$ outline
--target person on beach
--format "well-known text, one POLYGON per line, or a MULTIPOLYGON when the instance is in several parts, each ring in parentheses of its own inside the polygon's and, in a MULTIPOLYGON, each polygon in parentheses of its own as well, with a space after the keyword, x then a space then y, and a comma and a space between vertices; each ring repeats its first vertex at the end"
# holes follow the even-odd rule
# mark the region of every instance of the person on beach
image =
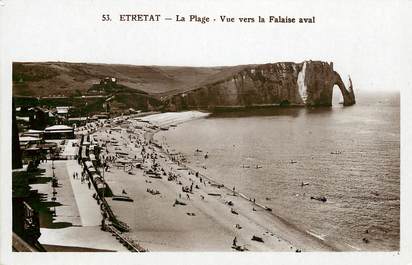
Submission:
POLYGON ((73 173, 73 179, 75 179, 75 173, 73 173))
POLYGON ((233 240, 233 246, 236 247, 237 245, 237 238, 235 235, 235 238, 233 240))
POLYGON ((190 200, 190 197, 188 193, 187 195, 187 199, 190 200))

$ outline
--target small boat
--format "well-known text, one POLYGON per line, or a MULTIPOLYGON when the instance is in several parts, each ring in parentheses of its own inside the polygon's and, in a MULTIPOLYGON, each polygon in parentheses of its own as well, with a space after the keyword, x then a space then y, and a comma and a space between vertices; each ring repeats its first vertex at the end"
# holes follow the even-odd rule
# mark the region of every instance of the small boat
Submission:
POLYGON ((133 199, 128 196, 122 195, 116 195, 118 196, 114 196, 113 195, 112 200, 125 201, 133 202, 133 199))
POLYGON ((251 240, 261 242, 263 243, 264 242, 262 238, 257 236, 253 235, 251 240))
POLYGON ((208 193, 208 195, 213 196, 221 196, 221 194, 219 193, 208 193))
POLYGON ((291 165, 292 164, 297 163, 297 161, 295 160, 290 160, 291 165))
POLYGON ((163 178, 159 175, 161 174, 147 174, 148 177, 157 179, 161 179, 163 178))
POLYGON ((317 197, 312 196, 309 198, 320 201, 325 202, 327 201, 327 198, 325 196, 321 196, 317 197))
POLYGON ((176 199, 174 205, 181 205, 185 206, 187 204, 176 199))
POLYGON ((237 215, 238 215, 238 211, 237 213, 234 209, 231 209, 231 213, 237 215))
POLYGON ((244 252, 242 251, 248 251, 248 249, 244 246, 232 246, 232 248, 238 251, 244 252))

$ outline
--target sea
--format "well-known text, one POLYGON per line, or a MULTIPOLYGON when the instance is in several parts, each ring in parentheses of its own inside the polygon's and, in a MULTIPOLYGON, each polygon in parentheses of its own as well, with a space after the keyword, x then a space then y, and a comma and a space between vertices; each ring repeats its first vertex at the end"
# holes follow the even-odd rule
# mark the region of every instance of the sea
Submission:
POLYGON ((364 250, 373 251, 398 251, 400 243, 400 93, 369 93, 357 93, 357 105, 344 107, 334 93, 333 107, 301 108, 276 108, 254 109, 215 113, 207 117, 180 124, 175 128, 159 132, 154 138, 178 152, 181 152, 191 166, 202 169, 206 175, 230 188, 234 187, 241 192, 272 209, 273 213, 281 217, 305 233, 309 233, 339 250, 348 251, 364 250), (315 198, 326 197, 326 202, 319 201, 315 198))

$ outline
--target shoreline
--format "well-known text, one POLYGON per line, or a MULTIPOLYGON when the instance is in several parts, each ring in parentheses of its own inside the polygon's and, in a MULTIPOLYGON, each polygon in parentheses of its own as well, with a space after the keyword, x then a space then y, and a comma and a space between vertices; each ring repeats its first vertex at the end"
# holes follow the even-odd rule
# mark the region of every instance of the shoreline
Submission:
MULTIPOLYGON (((198 175, 207 180, 217 185, 221 186, 221 188, 225 189, 229 192, 235 194, 240 197, 249 202, 255 206, 259 207, 267 212, 267 214, 272 216, 277 219, 282 223, 287 226, 299 232, 310 236, 321 244, 333 251, 342 251, 335 247, 328 244, 322 239, 317 236, 317 235, 306 230, 302 230, 297 226, 291 223, 282 217, 273 212, 271 208, 267 206, 257 202, 252 198, 243 193, 238 191, 234 191, 229 188, 223 183, 216 180, 206 175, 201 173, 196 169, 190 166, 184 162, 178 162, 180 167, 183 167, 190 171, 194 174, 193 172, 198 172, 198 175)), ((161 152, 170 157, 168 159, 172 159, 169 153, 161 147, 154 146, 161 152)), ((157 131, 150 133, 149 139, 154 139, 153 136, 162 130, 157 130, 157 131)))
MULTIPOLYGON (((140 244, 151 251, 232 251, 231 244, 234 236, 241 248, 256 251, 340 251, 328 245, 324 241, 297 228, 272 212, 268 211, 268 207, 252 202, 250 198, 238 191, 234 192, 212 178, 199 173, 196 177, 195 170, 186 164, 174 161, 170 154, 152 140, 153 136, 162 129, 150 129, 143 125, 152 126, 164 126, 163 124, 150 121, 154 116, 159 121, 164 114, 155 114, 137 120, 122 118, 128 124, 119 132, 110 131, 110 127, 92 133, 100 141, 107 138, 102 131, 110 132, 111 138, 124 144, 115 146, 125 153, 136 157, 139 149, 134 150, 131 144, 142 140, 142 149, 146 148, 149 155, 155 157, 151 163, 143 158, 144 169, 150 168, 153 164, 158 163, 165 177, 172 174, 178 175, 179 182, 163 179, 151 179, 143 171, 131 167, 129 172, 123 171, 110 167, 110 171, 105 178, 114 194, 119 194, 127 186, 127 195, 135 200, 132 204, 128 203, 107 200, 117 216, 131 227, 131 231, 127 235, 140 244), (181 198, 180 187, 190 183, 195 183, 198 188, 187 194, 187 200, 181 198), (146 195, 143 186, 154 187, 160 194, 157 199, 153 199, 154 195, 146 195), (195 214, 193 219, 201 220, 194 223, 186 217, 190 214, 195 214), (184 202, 185 206, 174 207, 173 201, 184 202), (192 211, 185 214, 175 208, 186 208, 192 211), (137 124, 140 129, 136 129, 133 134, 129 131, 137 124), (199 239, 188 238, 188 234, 195 234, 199 239), (150 217, 136 213, 151 212, 150 217), (263 239, 264 243, 250 239, 255 238, 263 239), (207 237, 210 242, 198 242, 207 237), (214 227, 215 233, 210 232, 210 227, 214 227), (215 197, 209 194, 220 194, 215 197), (182 228, 181 223, 188 225, 182 228), (172 244, 180 241, 179 245, 172 244), (142 205, 136 206, 137 202, 142 205)), ((114 148, 106 151, 110 153, 115 152, 114 148)), ((182 117, 178 117, 179 123, 183 122, 182 117)), ((168 125, 174 123, 168 120, 168 125)))

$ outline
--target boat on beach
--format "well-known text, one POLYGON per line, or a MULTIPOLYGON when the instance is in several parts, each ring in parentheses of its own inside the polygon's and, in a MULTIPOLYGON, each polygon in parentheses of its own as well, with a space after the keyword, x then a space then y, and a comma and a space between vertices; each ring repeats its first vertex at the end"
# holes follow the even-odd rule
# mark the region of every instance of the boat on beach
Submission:
POLYGON ((134 200, 128 196, 122 195, 115 195, 117 196, 113 196, 112 199, 112 200, 123 201, 133 202, 134 200))

